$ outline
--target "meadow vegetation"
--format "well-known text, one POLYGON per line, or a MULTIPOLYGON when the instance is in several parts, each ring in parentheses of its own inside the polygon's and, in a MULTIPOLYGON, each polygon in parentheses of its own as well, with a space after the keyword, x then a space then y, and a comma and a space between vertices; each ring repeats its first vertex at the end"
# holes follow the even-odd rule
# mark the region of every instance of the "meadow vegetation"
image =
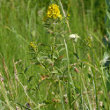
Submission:
POLYGON ((110 110, 110 47, 110 0, 0 0, 0 110, 110 110))

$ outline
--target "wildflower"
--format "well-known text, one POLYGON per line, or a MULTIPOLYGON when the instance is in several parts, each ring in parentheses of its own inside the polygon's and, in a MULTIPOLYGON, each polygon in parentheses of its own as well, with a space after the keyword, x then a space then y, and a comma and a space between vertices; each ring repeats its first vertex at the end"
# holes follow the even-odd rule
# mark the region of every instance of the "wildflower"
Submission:
POLYGON ((93 40, 91 36, 87 36, 89 37, 86 37, 85 41, 87 46, 90 47, 92 47, 92 42, 93 40))
POLYGON ((59 6, 55 4, 51 4, 48 8, 47 13, 47 18, 51 18, 55 19, 59 18, 62 19, 62 15, 60 13, 59 6))
POLYGON ((101 60, 102 65, 103 65, 109 69, 110 61, 110 57, 109 53, 105 52, 104 55, 103 60, 101 60))
POLYGON ((72 34, 68 36, 70 37, 68 38, 74 39, 75 42, 77 42, 77 41, 80 37, 76 34, 72 34))
POLYGON ((67 19, 69 19, 70 15, 71 14, 67 13, 67 19))
POLYGON ((67 14, 68 18, 70 15, 68 12, 67 14))
POLYGON ((35 50, 37 49, 37 47, 35 43, 36 42, 30 42, 30 47, 35 50))

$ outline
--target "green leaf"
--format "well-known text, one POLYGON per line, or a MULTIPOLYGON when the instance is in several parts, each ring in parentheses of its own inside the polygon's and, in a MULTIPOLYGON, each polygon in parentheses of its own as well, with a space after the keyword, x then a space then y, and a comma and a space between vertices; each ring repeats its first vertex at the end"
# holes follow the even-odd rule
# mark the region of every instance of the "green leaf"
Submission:
POLYGON ((58 71, 57 70, 53 70, 52 73, 58 73, 58 71))

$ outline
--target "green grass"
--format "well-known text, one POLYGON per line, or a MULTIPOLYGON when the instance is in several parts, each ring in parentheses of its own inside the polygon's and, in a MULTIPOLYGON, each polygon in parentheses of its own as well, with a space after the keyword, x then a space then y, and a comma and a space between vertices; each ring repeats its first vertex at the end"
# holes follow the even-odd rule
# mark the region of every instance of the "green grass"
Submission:
MULTIPOLYGON (((110 35, 106 36, 106 29, 109 33, 109 26, 107 27, 104 23, 104 19, 106 15, 107 6, 104 0, 100 0, 99 2, 95 0, 91 0, 87 2, 86 0, 67 0, 69 1, 62 0, 60 3, 60 0, 56 0, 55 3, 59 5, 61 12, 64 18, 64 12, 70 14, 69 19, 64 19, 58 22, 56 25, 52 24, 53 21, 44 21, 49 4, 51 4, 50 0, 41 1, 39 0, 21 0, 17 1, 11 0, 0 0, 0 109, 3 110, 61 110, 110 110, 110 71, 106 65, 107 61, 103 64, 104 53, 107 52, 109 57, 110 50, 108 44, 105 45, 103 41, 104 36, 109 39, 110 35), (68 37, 71 34, 75 34, 76 32, 80 37, 76 43, 68 37), (30 42, 36 42, 37 50, 33 50, 30 46, 30 42), (49 22, 50 24, 49 26, 44 22, 49 22), (68 26, 67 21, 69 24, 68 26)), ((107 24, 109 23, 109 12, 107 12, 108 19, 107 24)), ((110 41, 106 41, 107 44, 110 41)))

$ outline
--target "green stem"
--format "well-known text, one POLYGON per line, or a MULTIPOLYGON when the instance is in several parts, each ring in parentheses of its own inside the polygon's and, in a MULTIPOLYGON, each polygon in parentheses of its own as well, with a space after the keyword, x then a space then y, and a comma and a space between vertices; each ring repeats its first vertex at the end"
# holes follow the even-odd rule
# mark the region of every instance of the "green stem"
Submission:
MULTIPOLYGON (((72 77, 70 71, 70 65, 69 67, 70 63, 69 56, 67 44, 64 38, 64 42, 66 51, 67 60, 68 70, 68 91, 71 96, 71 91, 70 92, 71 85, 74 92, 74 99, 78 98, 76 96, 76 95, 74 81, 73 83, 72 77)), ((69 98, 70 104, 70 109, 72 107, 71 103, 71 99, 70 98, 72 97, 69 98)), ((78 108, 78 103, 76 101, 77 106, 78 108)))
POLYGON ((83 77, 83 73, 81 73, 81 77, 82 83, 86 93, 86 97, 89 105, 89 109, 92 110, 93 110, 90 102, 89 97, 86 86, 85 85, 84 78, 83 77))
POLYGON ((61 98, 61 100, 63 108, 62 110, 65 110, 65 106, 64 102, 63 95, 61 87, 60 78, 59 80, 59 86, 61 98))

